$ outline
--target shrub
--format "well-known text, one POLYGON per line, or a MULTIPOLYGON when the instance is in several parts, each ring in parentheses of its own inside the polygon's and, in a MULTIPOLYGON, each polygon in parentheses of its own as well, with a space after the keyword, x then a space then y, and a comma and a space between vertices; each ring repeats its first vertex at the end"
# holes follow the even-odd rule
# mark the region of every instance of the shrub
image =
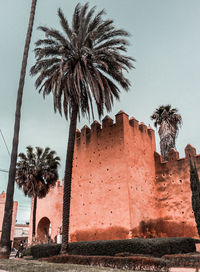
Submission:
POLYGON ((195 244, 195 240, 191 238, 184 238, 179 237, 175 238, 138 238, 123 240, 96 241, 86 242, 81 242, 71 243, 69 249, 69 253, 73 255, 104 256, 113 256, 118 253, 127 252, 135 254, 140 254, 151 255, 155 257, 160 257, 166 254, 186 253, 191 252, 195 252, 196 250, 195 244))
POLYGON ((22 253, 23 253, 23 256, 31 256, 32 255, 31 251, 31 247, 26 247, 28 248, 24 249, 22 253))
POLYGON ((39 260, 42 261, 46 261, 56 263, 66 263, 84 265, 89 265, 114 268, 129 270, 137 270, 142 271, 146 270, 155 271, 168 271, 168 267, 169 261, 157 258, 149 257, 136 256, 128 257, 122 257, 100 256, 94 256, 62 255, 58 255, 60 256, 55 256, 47 258, 41 259, 39 260))
POLYGON ((36 245, 31 247, 31 255, 32 255, 34 259, 36 259, 44 257, 48 257, 56 255, 58 255, 60 251, 61 247, 61 245, 59 244, 39 244, 41 245, 36 245))
MULTIPOLYGON (((85 242, 78 242, 70 243, 69 248, 69 254, 73 255, 96 256, 114 256, 119 253, 128 252, 128 253, 137 254, 150 255, 156 257, 160 257, 167 254, 173 254, 184 253, 195 252, 196 250, 195 244, 196 240, 191 238, 184 238, 179 237, 175 238, 138 238, 122 240, 93 241, 85 242)), ((34 258, 38 258, 54 256, 59 254, 62 245, 56 244, 43 244, 31 247, 31 254, 34 258)))

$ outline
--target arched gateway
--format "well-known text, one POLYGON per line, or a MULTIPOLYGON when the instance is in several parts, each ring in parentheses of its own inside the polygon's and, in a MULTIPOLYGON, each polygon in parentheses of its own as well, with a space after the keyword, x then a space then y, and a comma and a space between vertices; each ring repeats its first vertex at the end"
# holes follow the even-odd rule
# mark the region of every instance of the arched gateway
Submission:
POLYGON ((48 243, 51 239, 51 225, 50 221, 47 217, 43 217, 39 222, 37 228, 37 240, 41 242, 39 243, 48 243))

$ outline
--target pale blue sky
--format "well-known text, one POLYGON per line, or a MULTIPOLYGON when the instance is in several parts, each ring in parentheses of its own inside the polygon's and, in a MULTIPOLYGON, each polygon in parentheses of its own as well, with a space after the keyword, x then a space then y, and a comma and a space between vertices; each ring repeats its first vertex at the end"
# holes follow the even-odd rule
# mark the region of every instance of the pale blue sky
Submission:
MULTIPOLYGON (((130 92, 121 94, 121 102, 116 102, 110 115, 112 118, 121 109, 137 119, 153 126, 149 117, 158 105, 169 103, 178 108, 183 120, 183 125, 177 140, 177 148, 181 156, 184 157, 184 148, 189 143, 197 148, 197 153, 200 153, 200 128, 199 117, 200 109, 199 105, 200 99, 200 0, 194 0, 109 0, 90 0, 90 7, 96 5, 98 10, 105 8, 107 14, 104 18, 113 18, 117 27, 123 28, 131 33, 130 45, 128 54, 138 60, 135 64, 136 69, 131 71, 128 76, 132 84, 130 92)), ((32 40, 29 55, 24 92, 22 112, 19 152, 23 151, 27 145, 39 146, 43 147, 48 146, 55 150, 61 158, 60 179, 64 178, 63 174, 68 132, 68 124, 65 119, 54 113, 51 95, 44 101, 41 95, 36 92, 34 85, 34 79, 30 78, 29 73, 30 68, 34 63, 33 45, 41 35, 36 28, 40 25, 46 25, 50 27, 59 28, 57 10, 60 6, 68 19, 71 23, 71 16, 77 1, 71 0, 38 0, 32 40)), ((0 96, 0 127, 5 137, 10 150, 13 136, 13 126, 17 91, 25 38, 29 16, 31 0, 0 0, 0 72, 1 89, 0 96)), ((18 217, 18 223, 29 221, 29 200, 20 192, 16 190, 15 199, 19 202, 18 217)), ((0 134, 0 168, 9 169, 9 157, 0 134)), ((7 174, 0 172, 0 192, 7 189, 7 174)), ((78 127, 81 128, 85 123, 89 125, 88 121, 82 119, 78 127)), ((159 151, 159 142, 157 137, 157 150, 159 151)), ((81 3, 86 3, 82 0, 81 3)))

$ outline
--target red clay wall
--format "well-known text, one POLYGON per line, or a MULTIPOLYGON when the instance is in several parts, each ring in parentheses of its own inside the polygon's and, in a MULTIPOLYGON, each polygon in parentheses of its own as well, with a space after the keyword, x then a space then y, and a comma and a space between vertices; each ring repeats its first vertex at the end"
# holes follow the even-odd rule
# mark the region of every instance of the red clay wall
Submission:
POLYGON ((138 125, 137 121, 133 119, 129 120, 128 115, 121 111, 116 117, 115 124, 109 116, 105 117, 102 122, 102 129, 99 123, 95 122, 92 124, 91 129, 84 127, 81 132, 77 132, 73 171, 70 231, 72 241, 94 240, 105 239, 122 239, 140 235, 139 225, 142 220, 156 217, 154 194, 154 189, 155 166, 154 162, 155 142, 154 131, 142 124, 138 125), (144 208, 141 213, 141 206, 144 208), (131 233, 134 228, 134 234, 131 233))
POLYGON ((141 222, 146 221, 157 218, 156 204, 155 197, 155 174, 154 153, 156 149, 155 144, 155 137, 153 129, 150 127, 148 127, 142 123, 138 124, 138 122, 134 117, 129 120, 127 115, 124 115, 124 138, 125 136, 124 147, 125 151, 124 158, 126 161, 127 168, 123 170, 127 173, 128 190, 129 194, 129 201, 131 224, 132 233, 132 237, 143 236, 143 233, 141 233, 141 222))
POLYGON ((118 239, 129 238, 129 232, 131 228, 130 223, 129 200, 127 178, 127 174, 124 170, 128 167, 125 159, 124 140, 124 126, 117 117, 115 125, 110 117, 106 117, 102 122, 102 129, 99 123, 95 122, 91 125, 91 130, 85 126, 81 131, 81 133, 77 133, 77 137, 74 157, 72 189, 71 214, 71 223, 70 227, 71 239, 75 241, 80 240, 118 239))
MULTIPOLYGON (((59 234, 59 229, 62 225, 62 207, 63 191, 59 181, 57 181, 56 186, 50 190, 50 191, 46 197, 42 199, 38 199, 37 201, 36 222, 36 238, 38 238, 38 242, 47 242, 48 238, 46 236, 45 241, 40 241, 40 237, 37 237, 38 231, 38 227, 39 223, 44 217, 48 218, 51 224, 51 237, 52 239, 57 235, 59 234)), ((30 218, 29 233, 28 242, 30 243, 32 240, 32 217, 33 201, 32 201, 30 218)))
MULTIPOLYGON (((2 227, 3 219, 4 215, 4 211, 6 198, 6 193, 4 192, 3 191, 0 195, 0 237, 1 239, 2 227)), ((11 234, 11 238, 10 238, 13 242, 14 236, 14 230, 16 221, 17 211, 18 202, 13 202, 13 210, 12 221, 11 234)))
POLYGON ((155 180, 158 199, 158 207, 159 213, 157 222, 150 222, 155 225, 153 226, 157 225, 158 236, 166 236, 170 237, 175 236, 198 237, 196 226, 192 209, 191 200, 190 177, 189 154, 196 160, 198 172, 200 169, 200 155, 196 156, 196 150, 189 144, 185 149, 185 158, 179 159, 179 154, 176 150, 172 149, 169 154, 167 162, 163 162, 162 158, 159 154, 155 153, 156 175, 155 180))
MULTIPOLYGON (((74 154, 70 224, 70 235, 71 241, 118 239, 137 237, 193 236, 197 236, 196 228, 191 206, 191 195, 189 175, 188 153, 195 155, 196 151, 190 146, 186 147, 186 158, 178 159, 178 152, 172 150, 169 155, 169 162, 163 162, 161 156, 155 152, 155 137, 153 129, 144 125, 133 118, 129 119, 127 114, 120 112, 116 117, 115 124, 109 116, 103 119, 102 126, 96 121, 91 125, 91 129, 86 126, 76 133, 76 142, 74 154)), ((45 199, 38 199, 36 222, 37 227, 42 218, 47 217, 51 223, 51 236, 52 240, 59 232, 59 228, 62 224, 62 187, 58 185, 50 191, 45 199)), ((200 156, 196 156, 197 166, 200 171, 200 156)), ((32 220, 31 218, 29 240, 32 232, 32 220)))

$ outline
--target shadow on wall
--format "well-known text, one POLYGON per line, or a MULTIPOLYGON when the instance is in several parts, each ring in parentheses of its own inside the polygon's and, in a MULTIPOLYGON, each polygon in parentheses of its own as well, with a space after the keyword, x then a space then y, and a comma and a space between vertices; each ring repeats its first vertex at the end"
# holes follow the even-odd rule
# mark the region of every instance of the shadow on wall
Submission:
POLYGON ((71 241, 71 242, 86 241, 105 240, 109 240, 128 239, 129 237, 129 230, 122 227, 114 226, 112 227, 107 228, 103 229, 99 228, 94 228, 83 231, 84 230, 78 230, 73 233, 70 235, 71 241))
POLYGON ((191 225, 183 221, 181 222, 177 222, 170 220, 168 220, 163 218, 159 218, 157 219, 151 219, 147 221, 141 221, 138 227, 134 228, 131 232, 132 234, 132 238, 140 237, 145 238, 166 237, 198 237, 197 231, 195 226, 191 224, 191 225))

